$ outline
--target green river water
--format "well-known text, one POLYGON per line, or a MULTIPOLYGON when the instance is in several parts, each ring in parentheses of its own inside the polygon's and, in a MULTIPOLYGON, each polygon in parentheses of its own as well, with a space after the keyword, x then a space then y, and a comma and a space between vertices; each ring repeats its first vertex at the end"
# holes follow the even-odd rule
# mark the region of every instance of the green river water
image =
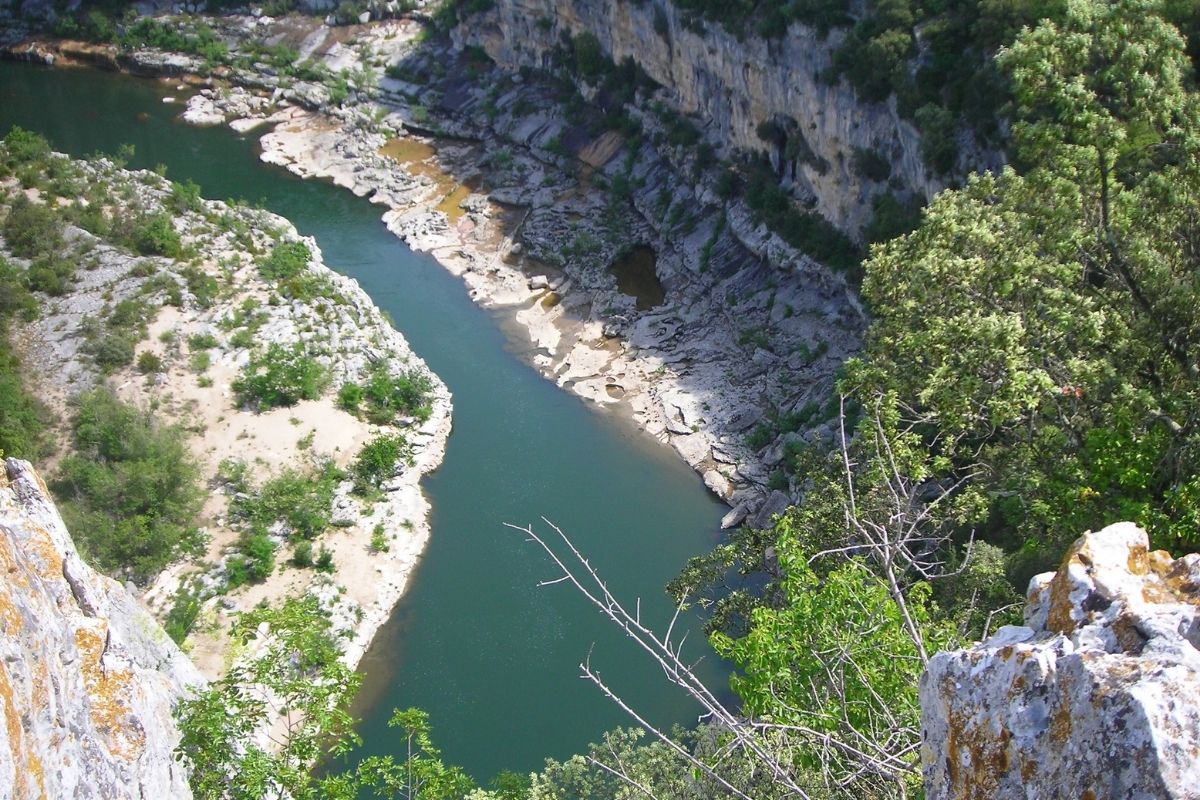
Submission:
MULTIPOLYGON (((173 120, 182 106, 161 102, 170 86, 116 75, 0 62, 0 133, 14 124, 45 134, 59 150, 78 156, 135 145, 131 167, 167 166, 170 178, 196 180, 207 198, 246 198, 290 219, 302 233, 315 236, 330 267, 356 278, 454 394, 454 427, 443 466, 423 483, 433 507, 431 542, 406 594, 362 663, 366 683, 357 708, 367 753, 399 752, 400 742, 385 724, 393 707, 415 705, 428 710, 445 758, 483 781, 499 769, 536 770, 545 756, 566 757, 628 719, 578 675, 578 664, 589 653, 605 679, 656 723, 694 723, 697 710, 662 679, 660 671, 618 635, 566 584, 538 589, 537 581, 556 576, 541 554, 502 523, 530 523, 544 516, 564 527, 623 599, 642 598, 643 619, 666 622, 671 609, 662 589, 689 556, 712 548, 723 507, 707 494, 698 478, 672 453, 612 415, 599 412, 540 377, 520 359, 520 344, 504 334, 500 319, 470 303, 463 285, 429 258, 413 252, 383 228, 380 208, 324 182, 304 181, 257 161, 253 138, 239 138, 227 129, 196 129, 173 120)), ((725 670, 709 652, 701 668, 712 685, 723 685, 725 670)), ((708 652, 697 630, 688 638, 693 658, 708 652)))

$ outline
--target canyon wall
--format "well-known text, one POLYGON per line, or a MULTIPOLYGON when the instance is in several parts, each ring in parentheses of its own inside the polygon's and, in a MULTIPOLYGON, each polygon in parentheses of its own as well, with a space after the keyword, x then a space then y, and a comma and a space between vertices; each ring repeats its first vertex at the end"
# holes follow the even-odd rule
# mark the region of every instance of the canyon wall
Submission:
POLYGON ((180 736, 172 715, 173 706, 200 678, 191 664, 143 606, 122 585, 95 572, 82 561, 42 481, 27 462, 6 459, 0 483, 0 630, 0 797, 153 800, 191 798, 184 767, 171 756, 180 736))
POLYGON ((894 185, 927 199, 944 185, 928 174, 920 155, 920 133, 897 113, 895 103, 862 103, 846 80, 821 80, 843 35, 835 30, 825 37, 805 26, 793 23, 782 37, 768 40, 751 35, 740 39, 714 22, 685 21, 685 14, 665 0, 497 0, 492 10, 467 18, 454 33, 460 43, 481 46, 494 61, 507 68, 552 66, 552 52, 563 44, 563 35, 593 34, 614 62, 631 58, 660 86, 667 104, 695 119, 719 154, 728 156, 733 148, 770 153, 786 184, 838 227, 854 234, 870 219, 872 197, 887 187, 858 176, 851 166, 855 149, 875 151, 890 162, 894 185), (769 120, 804 138, 793 151, 810 153, 783 164, 783 147, 769 145, 758 134, 758 125, 769 120))

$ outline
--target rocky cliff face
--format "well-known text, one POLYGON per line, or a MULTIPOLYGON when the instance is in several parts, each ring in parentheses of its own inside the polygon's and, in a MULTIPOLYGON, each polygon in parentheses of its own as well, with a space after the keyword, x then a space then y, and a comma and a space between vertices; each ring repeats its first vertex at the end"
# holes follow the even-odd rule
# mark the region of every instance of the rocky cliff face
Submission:
POLYGON ((835 31, 826 38, 804 25, 792 25, 782 37, 768 41, 751 35, 741 40, 716 24, 690 21, 667 0, 497 0, 492 11, 471 17, 455 33, 462 42, 482 46, 490 57, 506 68, 550 66, 552 52, 563 43, 563 35, 593 34, 616 63, 630 57, 664 88, 665 101, 699 121, 709 142, 725 155, 733 148, 770 153, 778 170, 801 198, 810 200, 821 214, 845 231, 856 232, 870 219, 871 198, 885 187, 856 175, 851 165, 855 148, 876 151, 892 165, 892 179, 901 187, 927 199, 943 185, 928 174, 920 156, 920 133, 898 115, 894 103, 863 104, 845 81, 828 82, 820 80, 842 35, 835 31), (769 120, 796 142, 768 144, 758 135, 758 125, 769 120))
POLYGON ((173 705, 199 678, 193 667, 140 603, 120 584, 93 571, 81 560, 43 483, 27 462, 7 458, 0 481, 0 615, 0 798, 88 798, 156 800, 191 797, 183 767, 171 757, 179 736, 172 717, 173 705))
POLYGON ((1149 552, 1146 533, 1130 523, 1120 523, 1076 540, 1057 572, 1038 576, 1031 582, 1024 627, 1008 626, 972 649, 938 654, 930 662, 921 684, 924 735, 923 764, 928 800, 983 798, 1139 798, 1200 799, 1200 568, 1200 553, 1173 560, 1163 551, 1149 552))

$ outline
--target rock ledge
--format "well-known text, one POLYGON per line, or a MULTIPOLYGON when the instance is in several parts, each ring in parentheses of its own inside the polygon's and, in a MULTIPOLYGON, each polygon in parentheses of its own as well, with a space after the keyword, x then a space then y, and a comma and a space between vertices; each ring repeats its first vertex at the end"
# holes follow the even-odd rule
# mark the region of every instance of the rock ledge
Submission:
POLYGON ((977 798, 1200 799, 1200 570, 1200 553, 1174 560, 1163 551, 1149 552, 1147 534, 1132 523, 1119 523, 1081 537, 1072 545, 1058 571, 1037 576, 1030 583, 1024 626, 1007 626, 974 648, 937 654, 930 662, 919 689, 923 715, 923 769, 928 800, 977 798))

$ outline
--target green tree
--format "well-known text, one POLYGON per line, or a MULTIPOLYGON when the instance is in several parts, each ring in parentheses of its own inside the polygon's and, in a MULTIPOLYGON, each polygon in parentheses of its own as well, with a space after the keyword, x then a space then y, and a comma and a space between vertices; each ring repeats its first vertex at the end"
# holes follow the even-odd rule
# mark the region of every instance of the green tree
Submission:
POLYGON ((199 800, 260 800, 267 798, 302 800, 327 796, 345 796, 346 783, 338 778, 317 779, 311 767, 323 754, 342 755, 358 742, 348 708, 362 677, 342 663, 336 633, 314 597, 287 600, 278 608, 261 608, 241 615, 233 632, 245 644, 254 643, 256 656, 236 662, 229 672, 197 696, 181 703, 177 712, 182 736, 176 754, 188 767, 192 791, 199 800), (273 725, 275 750, 264 749, 254 738, 256 733, 273 725))

